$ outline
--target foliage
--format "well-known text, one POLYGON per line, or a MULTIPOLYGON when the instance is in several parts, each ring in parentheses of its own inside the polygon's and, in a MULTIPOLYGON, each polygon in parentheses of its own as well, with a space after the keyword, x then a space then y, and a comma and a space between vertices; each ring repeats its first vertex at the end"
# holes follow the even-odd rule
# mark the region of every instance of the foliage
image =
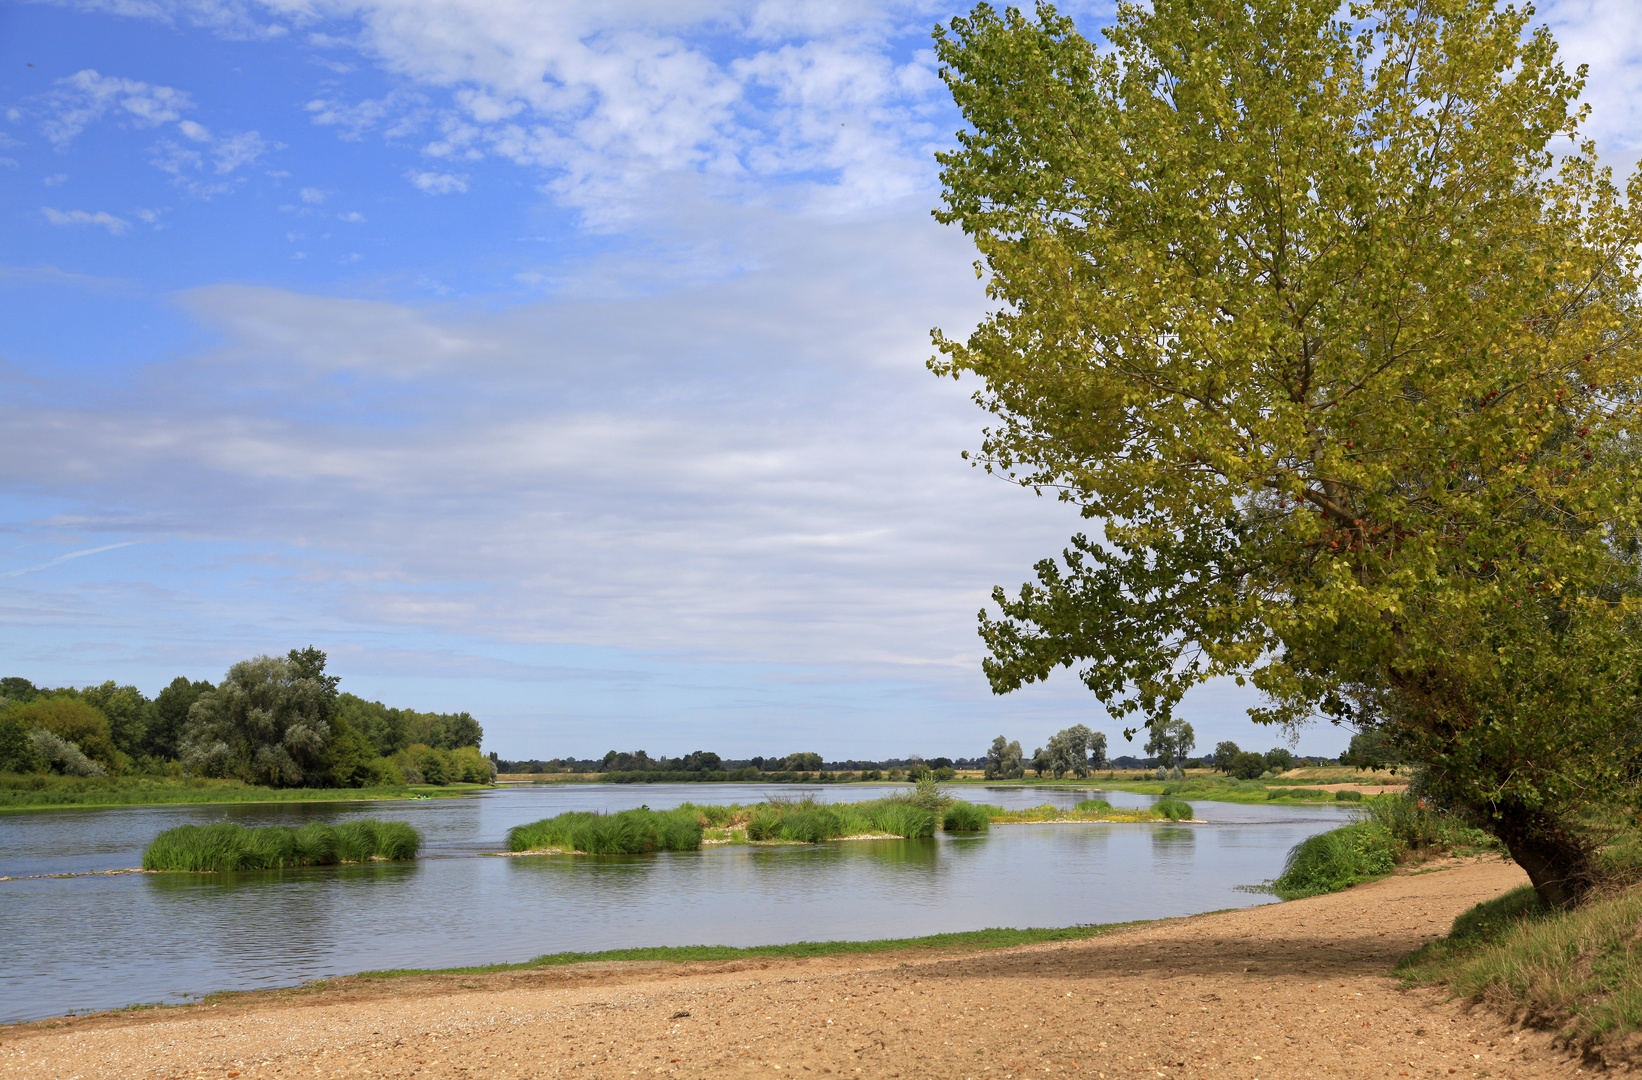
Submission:
POLYGON ((316 823, 294 829, 280 826, 251 829, 230 822, 180 826, 160 833, 144 853, 143 868, 147 870, 210 872, 327 865, 383 859, 415 859, 422 840, 417 831, 406 823, 360 820, 334 826, 316 823))
POLYGON ((1399 974, 1415 983, 1446 983, 1451 991, 1533 1026, 1556 1030, 1561 1044, 1593 1061, 1616 1065, 1632 1056, 1642 1021, 1642 948, 1636 929, 1642 922, 1642 889, 1598 895, 1578 911, 1561 911, 1547 905, 1527 886, 1468 910, 1456 919, 1448 937, 1428 945, 1398 964, 1399 974))
POLYGON ((202 695, 214 689, 212 684, 205 680, 191 681, 183 676, 178 676, 159 693, 152 702, 145 727, 144 750, 147 755, 160 759, 175 759, 179 753, 179 744, 191 707, 202 695))
MULTIPOLYGON (((0 716, 0 725, 8 725, 20 730, 26 735, 34 729, 39 728, 74 746, 76 750, 108 772, 117 773, 122 771, 128 760, 115 746, 107 720, 99 710, 74 696, 60 694, 53 696, 36 696, 32 700, 12 704, 0 716)), ((41 753, 36 745, 35 754, 41 753)))
POLYGON ((642 807, 609 815, 587 812, 570 812, 551 818, 514 827, 508 833, 508 847, 512 852, 559 848, 593 854, 635 854, 656 851, 692 851, 700 848, 703 830, 694 810, 683 807, 668 811, 655 811, 642 807))
POLYGON ((1171 821, 1192 820, 1194 816, 1194 811, 1190 804, 1166 796, 1151 807, 1154 812, 1171 821))
POLYGON ((401 750, 391 759, 383 759, 397 769, 405 782, 444 785, 454 783, 491 783, 495 777, 494 763, 474 746, 465 746, 452 750, 438 749, 422 744, 414 744, 401 750))
POLYGON ((28 733, 28 737, 36 754, 58 773, 65 776, 82 777, 107 777, 107 770, 88 759, 76 744, 62 738, 42 727, 35 726, 28 733))
POLYGON ((265 655, 234 664, 218 688, 201 695, 192 708, 179 746, 186 766, 206 776, 232 776, 273 787, 318 786, 330 777, 332 763, 327 754, 333 738, 332 712, 336 693, 335 678, 323 675, 324 655, 310 648, 281 659, 265 655))
POLYGON ((1195 734, 1191 724, 1176 717, 1161 718, 1149 726, 1148 738, 1143 751, 1149 756, 1158 758, 1165 766, 1171 767, 1188 756, 1195 745, 1195 734))
POLYGON ((1103 763, 1105 758, 1106 740, 1105 734, 1092 732, 1086 725, 1078 724, 1063 730, 1052 736, 1046 749, 1048 768, 1058 780, 1069 772, 1080 778, 1088 775, 1091 767, 1103 763))
POLYGON ((369 744, 375 757, 393 757, 415 743, 441 750, 454 750, 468 746, 476 748, 482 744, 483 728, 468 712, 450 714, 422 713, 411 709, 391 708, 378 701, 368 701, 346 692, 339 694, 336 703, 336 715, 345 719, 369 744))
POLYGON ((100 806, 389 800, 421 796, 457 795, 460 791, 437 788, 411 789, 404 786, 336 789, 275 789, 247 785, 241 780, 174 776, 71 777, 37 773, 24 775, 0 774, 0 810, 25 810, 75 806, 100 806))
POLYGON ((1622 195, 1580 134, 1582 75, 1564 71, 1548 30, 1527 30, 1531 11, 1482 0, 1396 0, 1343 17, 1333 0, 1260 0, 1210 8, 1195 0, 1123 6, 1101 52, 1047 5, 1035 19, 982 6, 937 34, 941 70, 970 128, 941 156, 946 222, 958 222, 979 248, 989 295, 1000 305, 964 343, 937 334, 937 374, 981 376, 980 403, 999 418, 982 443, 981 463, 1029 487, 1054 489, 1104 524, 1104 544, 1080 537, 981 622, 992 688, 1003 693, 1072 665, 1113 715, 1143 714, 1155 729, 1192 685, 1223 674, 1251 682, 1266 698, 1255 719, 1293 726, 1319 710, 1349 719, 1353 685, 1394 693, 1398 746, 1435 769, 1443 796, 1500 835, 1548 901, 1573 904, 1592 886, 1595 841, 1577 828, 1578 806, 1624 789, 1623 763, 1639 742, 1637 596, 1628 552, 1636 529, 1638 473, 1625 449, 1642 375, 1633 316, 1642 233, 1642 180, 1622 195))
POLYGON ((1250 752, 1240 752, 1232 757, 1226 765, 1226 771, 1233 777, 1240 780, 1252 780, 1261 776, 1267 769, 1265 758, 1261 755, 1250 752))
POLYGON ((1217 744, 1212 756, 1213 766, 1216 770, 1224 772, 1229 770, 1230 762, 1242 752, 1235 742, 1227 740, 1217 744))
POLYGON ((986 779, 1018 779, 1024 776, 1024 755, 1019 741, 1006 741, 1003 735, 998 735, 988 750, 984 774, 986 779))
POLYGON ((1087 814, 1109 811, 1113 808, 1107 799, 1085 799, 1077 803, 1074 808, 1077 812, 1087 814))
POLYGON ((949 832, 971 832, 988 831, 990 823, 990 815, 985 807, 958 800, 947 807, 942 820, 942 830, 949 832))
POLYGON ((1334 792, 1334 797, 1336 801, 1362 801, 1364 797, 1362 792, 1348 789, 1342 789, 1334 792))
POLYGON ((1287 858, 1283 872, 1271 885, 1271 891, 1285 901, 1342 890, 1358 883, 1390 874, 1394 868, 1390 834, 1380 825, 1371 821, 1362 821, 1310 837, 1296 845, 1287 858))

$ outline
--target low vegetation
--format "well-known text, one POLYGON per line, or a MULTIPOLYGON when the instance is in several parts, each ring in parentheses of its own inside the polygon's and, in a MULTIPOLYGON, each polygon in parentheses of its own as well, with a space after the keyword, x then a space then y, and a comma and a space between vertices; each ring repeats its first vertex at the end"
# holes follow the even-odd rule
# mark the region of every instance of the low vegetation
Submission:
POLYGON ((1446 983, 1454 993, 1490 1007, 1528 1026, 1556 1031, 1563 1046, 1599 1059, 1634 1055, 1637 1033, 1642 1027, 1642 949, 1636 928, 1642 924, 1642 890, 1634 888, 1599 898, 1568 912, 1547 907, 1531 886, 1524 886, 1459 915, 1447 936, 1422 948, 1400 964, 1398 971, 1412 983, 1446 983))
POLYGON ((658 851, 692 851, 701 848, 704 828, 693 808, 685 806, 671 811, 653 811, 646 807, 606 815, 592 812, 569 812, 547 819, 514 827, 508 834, 508 849, 515 852, 554 849, 572 850, 593 854, 637 854, 658 851))
POLYGON ((1105 799, 1086 799, 1069 808, 1048 804, 1022 809, 1009 809, 993 806, 985 807, 993 823, 1094 822, 1144 822, 1193 820, 1194 810, 1190 805, 1179 800, 1165 799, 1148 808, 1115 808, 1105 799))
POLYGON ((0 812, 56 808, 143 805, 384 800, 460 796, 480 785, 410 786, 343 788, 271 788, 247 783, 241 780, 158 776, 75 777, 41 773, 0 774, 0 812))
POLYGON ((278 826, 250 829, 231 822, 180 826, 161 833, 150 845, 142 858, 144 870, 207 872, 271 869, 367 862, 374 859, 393 860, 415 859, 420 849, 421 835, 406 823, 363 820, 333 826, 316 823, 294 828, 278 826))
POLYGON ((1397 866, 1410 864, 1453 853, 1473 853, 1501 850, 1497 840, 1410 795, 1388 794, 1361 800, 1362 812, 1352 823, 1308 838, 1293 848, 1288 857, 1282 874, 1268 885, 1270 890, 1285 901, 1337 891, 1392 873, 1397 866))

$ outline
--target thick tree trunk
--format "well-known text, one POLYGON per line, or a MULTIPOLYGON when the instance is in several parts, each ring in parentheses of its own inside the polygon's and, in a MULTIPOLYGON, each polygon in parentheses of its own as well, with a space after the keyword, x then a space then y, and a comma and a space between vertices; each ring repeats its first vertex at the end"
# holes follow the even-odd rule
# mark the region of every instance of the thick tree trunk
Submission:
POLYGON ((1560 909, 1576 908, 1598 883, 1594 848, 1587 839, 1554 818, 1521 806, 1497 804, 1490 808, 1492 830, 1505 845, 1511 856, 1527 873, 1537 893, 1547 905, 1560 909))

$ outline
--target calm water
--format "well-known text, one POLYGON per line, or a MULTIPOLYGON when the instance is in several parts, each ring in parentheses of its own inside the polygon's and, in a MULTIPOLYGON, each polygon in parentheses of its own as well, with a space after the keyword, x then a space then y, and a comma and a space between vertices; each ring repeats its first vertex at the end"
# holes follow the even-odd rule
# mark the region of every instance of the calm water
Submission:
MULTIPOLYGON (((756 801, 770 794, 794 797, 794 786, 647 785, 520 788, 424 802, 121 808, 0 815, 0 877, 133 868, 155 834, 179 824, 231 820, 250 826, 372 817, 410 822, 425 834, 424 858, 414 863, 207 875, 93 876, 0 881, 0 1023, 143 1002, 176 1001, 218 990, 281 986, 361 970, 517 961, 553 951, 696 943, 748 945, 806 940, 873 939, 1002 926, 1058 926, 1163 917, 1270 902, 1234 888, 1275 877, 1293 843, 1343 822, 1349 809, 1193 802, 1208 825, 1145 824, 1001 826, 981 836, 755 848, 741 846, 643 856, 494 858, 511 826, 568 810, 756 801)), ((1073 803, 1094 793, 1118 806, 1149 806, 1150 797, 1091 789, 996 789, 965 792, 974 801, 1010 806, 1073 803)), ((817 799, 851 801, 873 797, 874 788, 815 788, 817 799)))

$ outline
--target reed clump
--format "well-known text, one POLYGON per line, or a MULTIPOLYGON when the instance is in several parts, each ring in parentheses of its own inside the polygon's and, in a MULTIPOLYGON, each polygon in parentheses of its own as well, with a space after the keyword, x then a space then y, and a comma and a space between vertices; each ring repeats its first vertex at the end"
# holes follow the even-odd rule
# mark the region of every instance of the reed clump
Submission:
POLYGON ((415 859, 423 842, 419 832, 406 823, 360 820, 333 826, 315 823, 295 828, 276 826, 252 829, 230 822, 179 826, 159 834, 146 850, 143 859, 144 870, 216 872, 359 863, 375 859, 396 860, 415 859))
POLYGON ((655 811, 642 807, 612 814, 572 811, 547 819, 514 827, 508 834, 508 849, 517 852, 550 849, 572 850, 590 854, 639 854, 657 851, 695 851, 701 847, 703 828, 696 807, 682 807, 666 811, 655 811))

